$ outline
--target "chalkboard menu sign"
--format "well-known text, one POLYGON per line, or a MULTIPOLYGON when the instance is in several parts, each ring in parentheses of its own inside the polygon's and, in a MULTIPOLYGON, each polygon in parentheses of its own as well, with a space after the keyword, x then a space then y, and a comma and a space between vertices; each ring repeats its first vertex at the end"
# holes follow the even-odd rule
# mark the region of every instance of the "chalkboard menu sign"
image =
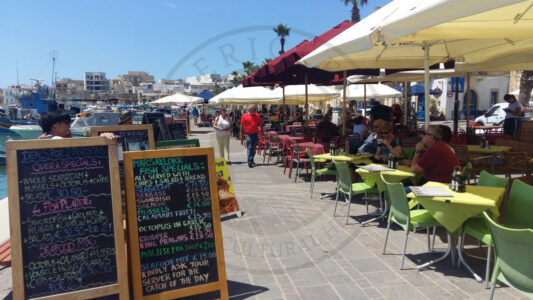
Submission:
POLYGON ((156 149, 162 149, 181 148, 200 147, 200 144, 199 139, 181 139, 183 140, 178 140, 160 141, 156 142, 156 149))
POLYGON ((156 141, 168 140, 169 139, 167 130, 167 126, 165 116, 163 113, 158 112, 156 113, 144 113, 143 116, 143 124, 152 124, 153 126, 154 136, 156 141))
POLYGON ((74 138, 53 140, 15 141, 6 142, 12 255, 13 295, 14 299, 48 298, 58 295, 73 299, 85 299, 118 293, 121 299, 128 299, 128 294, 123 229, 120 214, 120 191, 118 187, 118 170, 116 156, 116 142, 103 138, 74 138))
POLYGON ((149 124, 145 124, 143 125, 128 125, 106 126, 95 126, 91 127, 91 136, 98 136, 102 133, 106 132, 110 132, 119 137, 117 141, 118 147, 118 153, 119 161, 121 161, 123 156, 123 151, 154 150, 155 148, 155 143, 153 127, 149 124))
POLYGON ((176 123, 167 125, 170 137, 175 140, 184 139, 186 139, 188 131, 187 126, 187 121, 185 120, 176 120, 176 123))
POLYGON ((124 160, 130 245, 132 277, 135 298, 155 299, 180 297, 220 290, 222 299, 228 299, 216 183, 213 148, 189 148, 125 153, 124 160))

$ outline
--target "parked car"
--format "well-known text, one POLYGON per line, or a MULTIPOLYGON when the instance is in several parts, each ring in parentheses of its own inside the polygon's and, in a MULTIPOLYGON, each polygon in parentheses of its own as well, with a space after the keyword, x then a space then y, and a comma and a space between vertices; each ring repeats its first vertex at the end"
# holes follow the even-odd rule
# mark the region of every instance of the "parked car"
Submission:
POLYGON ((506 114, 507 113, 503 110, 508 107, 508 103, 504 102, 502 103, 498 103, 494 105, 483 115, 476 118, 475 121, 476 122, 481 125, 494 126, 504 125, 503 124, 506 114))
POLYGON ((365 111, 362 109, 356 109, 356 111, 358 114, 368 118, 370 117, 370 114, 371 108, 366 108, 366 111, 365 111))

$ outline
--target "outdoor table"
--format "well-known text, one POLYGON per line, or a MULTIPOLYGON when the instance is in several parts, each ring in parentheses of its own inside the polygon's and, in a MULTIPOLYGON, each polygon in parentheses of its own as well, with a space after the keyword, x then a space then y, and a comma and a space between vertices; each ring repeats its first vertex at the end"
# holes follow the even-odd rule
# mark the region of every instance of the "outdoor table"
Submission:
MULTIPOLYGON (((326 153, 315 155, 313 155, 313 159, 318 162, 335 161, 341 161, 350 162, 354 164, 362 164, 360 163, 369 164, 373 163, 369 159, 373 154, 351 155, 346 153, 333 156, 327 152, 326 153)), ((337 193, 331 193, 320 196, 321 199, 335 195, 337 193)))
MULTIPOLYGON (((426 187, 443 187, 452 194, 452 197, 416 197, 413 192, 406 195, 419 203, 446 229, 448 237, 448 247, 443 256, 421 265, 417 266, 418 270, 425 268, 437 262, 442 260, 452 253, 452 264, 454 261, 454 242, 453 238, 457 237, 461 238, 462 224, 470 218, 478 215, 482 212, 490 209, 495 217, 499 215, 498 208, 502 200, 505 192, 505 188, 467 185, 465 193, 458 193, 449 189, 449 184, 434 182, 429 182, 423 185, 426 187)), ((469 270, 478 282, 482 282, 482 278, 474 272, 464 260, 460 250, 458 254, 459 261, 469 270)))
POLYGON ((298 143, 299 149, 300 151, 304 151, 308 148, 310 149, 313 155, 325 154, 325 146, 319 143, 307 142, 300 142, 298 143))
POLYGON ((488 156, 492 156, 491 165, 491 173, 494 173, 494 160, 497 156, 501 156, 503 152, 510 151, 512 147, 510 146, 490 146, 489 149, 483 148, 478 145, 467 145, 468 152, 472 154, 480 156, 483 155, 488 156))
POLYGON ((334 161, 343 161, 350 162, 356 164, 364 163, 369 164, 373 163, 368 159, 373 156, 371 155, 373 154, 352 155, 348 154, 344 154, 336 155, 334 156, 329 153, 322 153, 324 154, 314 155, 313 158, 317 161, 322 161, 320 162, 333 160, 334 161))
POLYGON ((291 130, 291 128, 303 127, 305 125, 286 125, 285 127, 285 131, 290 132, 291 130))
MULTIPOLYGON (((388 212, 388 202, 383 200, 381 195, 386 189, 385 185, 380 176, 381 172, 388 182, 396 183, 408 178, 416 179, 416 174, 412 172, 411 167, 408 166, 398 165, 397 169, 390 171, 370 171, 365 169, 359 168, 356 171, 361 177, 365 181, 369 180, 375 183, 379 194, 380 200, 383 204, 383 209, 382 214, 374 218, 361 223, 362 226, 368 223, 373 222, 386 216, 388 212)), ((381 164, 370 164, 369 166, 373 165, 378 166, 387 167, 387 165, 381 164)))
POLYGON ((494 155, 500 154, 507 151, 510 151, 512 147, 510 146, 495 146, 491 145, 489 149, 483 148, 479 146, 481 145, 467 145, 468 152, 473 154, 494 155))
POLYGON ((283 146, 283 150, 285 151, 290 148, 290 144, 292 140, 296 141, 297 143, 302 142, 304 141, 304 137, 295 137, 287 135, 278 135, 278 136, 281 141, 283 146))
MULTIPOLYGON (((368 179, 376 183, 379 192, 383 192, 386 188, 384 183, 379 173, 383 173, 384 176, 389 182, 396 183, 408 178, 413 178, 417 175, 411 171, 411 167, 407 166, 399 165, 394 171, 370 171, 362 168, 358 168, 356 172, 364 179, 368 179)), ((374 165, 377 166, 388 167, 384 164, 370 164, 370 166, 374 165)))
POLYGON ((483 135, 484 135, 488 132, 486 131, 491 131, 502 130, 503 132, 503 126, 474 126, 473 129, 475 130, 476 134, 478 130, 483 131, 483 135))

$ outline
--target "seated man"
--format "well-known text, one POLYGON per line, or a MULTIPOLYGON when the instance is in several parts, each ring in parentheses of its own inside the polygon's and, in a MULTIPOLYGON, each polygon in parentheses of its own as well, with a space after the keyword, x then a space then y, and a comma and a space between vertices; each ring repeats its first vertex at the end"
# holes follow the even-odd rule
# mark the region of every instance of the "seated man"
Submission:
POLYGON ((337 126, 333 123, 331 121, 331 115, 326 115, 322 121, 318 124, 316 134, 318 139, 321 141, 326 143, 330 142, 332 137, 335 136, 339 136, 337 126))
POLYGON ((456 166, 460 166, 460 162, 454 153, 450 149, 450 148, 442 139, 442 129, 436 125, 429 125, 425 132, 421 142, 417 143, 415 147, 415 152, 411 164, 413 172, 418 173, 423 173, 427 181, 433 181, 445 183, 450 183, 452 179, 452 173, 456 166))
POLYGON ((359 147, 359 152, 365 153, 374 154, 377 152, 378 143, 377 139, 381 136, 381 126, 382 128, 384 122, 382 119, 378 119, 373 122, 373 130, 364 141, 361 147, 359 147))

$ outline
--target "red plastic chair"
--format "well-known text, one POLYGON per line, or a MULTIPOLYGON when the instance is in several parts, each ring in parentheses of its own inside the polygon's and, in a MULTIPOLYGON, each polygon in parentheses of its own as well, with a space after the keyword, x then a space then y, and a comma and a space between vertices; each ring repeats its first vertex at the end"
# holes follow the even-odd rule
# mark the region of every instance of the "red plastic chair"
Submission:
POLYGON ((265 152, 265 144, 266 138, 265 136, 269 133, 265 134, 263 134, 260 130, 258 133, 258 138, 257 151, 256 149, 257 155, 261 155, 261 151, 265 152))
MULTIPOLYGON (((306 151, 301 151, 297 142, 295 141, 291 141, 290 146, 291 151, 290 149, 291 154, 290 155, 290 160, 289 158, 288 160, 286 155, 285 163, 290 163, 289 168, 290 166, 288 177, 291 178, 293 166, 294 163, 296 163, 296 167, 295 182, 299 174, 300 166, 301 162, 306 170, 306 174, 308 174, 308 169, 310 161, 309 157, 307 155, 306 151)), ((284 174, 285 174, 286 166, 285 164, 284 174)))

